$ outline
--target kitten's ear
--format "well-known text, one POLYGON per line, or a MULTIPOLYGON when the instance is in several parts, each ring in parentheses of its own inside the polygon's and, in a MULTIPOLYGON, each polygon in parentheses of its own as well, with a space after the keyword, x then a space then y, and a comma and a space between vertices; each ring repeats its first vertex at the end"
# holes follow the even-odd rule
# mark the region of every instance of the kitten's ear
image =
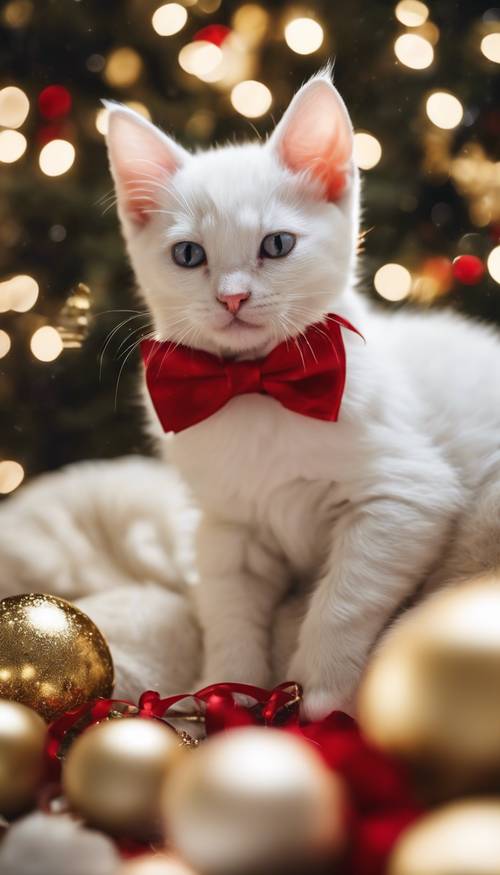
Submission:
POLYGON ((109 122, 106 138, 111 169, 116 188, 120 217, 139 227, 144 226, 158 204, 162 185, 189 158, 189 154, 152 124, 135 112, 123 106, 105 101, 104 103, 109 113, 109 122))
POLYGON ((327 198, 332 201, 337 200, 344 192, 348 186, 352 171, 353 133, 351 121, 343 100, 333 85, 329 74, 321 74, 309 81, 296 93, 284 115, 275 129, 269 141, 270 146, 276 150, 282 163, 294 172, 308 171, 312 177, 321 181, 327 198))

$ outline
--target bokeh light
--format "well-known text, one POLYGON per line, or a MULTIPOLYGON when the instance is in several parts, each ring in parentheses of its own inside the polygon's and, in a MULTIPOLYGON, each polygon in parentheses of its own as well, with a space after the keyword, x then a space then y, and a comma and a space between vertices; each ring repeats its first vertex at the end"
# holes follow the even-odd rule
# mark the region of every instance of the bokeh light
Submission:
POLYGON ((24 470, 21 464, 15 461, 5 460, 0 462, 0 494, 7 494, 12 492, 20 485, 24 478, 24 470))
POLYGON ((13 163, 22 157, 27 147, 27 141, 23 134, 15 130, 5 130, 0 133, 0 161, 4 163, 13 163))
POLYGON ((357 132, 354 136, 354 159, 357 166, 361 169, 368 170, 376 166, 380 161, 382 154, 382 148, 380 142, 371 134, 367 132, 357 132))
POLYGON ((483 37, 481 44, 481 52, 487 59, 495 63, 500 63, 500 32, 491 33, 483 37))
POLYGON ((289 22, 285 28, 285 39, 289 47, 295 52, 302 55, 310 54, 318 50, 323 42, 324 36, 323 29, 319 23, 313 19, 305 18, 297 18, 289 22))
POLYGON ((10 309, 19 312, 25 312, 33 307, 38 297, 39 291, 39 287, 37 281, 31 276, 22 274, 14 276, 9 279, 0 283, 0 312, 5 312, 10 309))
POLYGON ((388 263, 379 268, 374 277, 374 285, 376 290, 380 296, 389 301, 397 301, 402 300, 407 297, 410 292, 412 284, 412 277, 409 271, 404 266, 394 263, 388 263))
POLYGON ((140 55, 133 49, 129 47, 123 47, 114 50, 108 57, 104 71, 104 76, 109 85, 117 87, 127 87, 136 82, 142 71, 143 64, 140 55))
POLYGON ((233 29, 243 37, 247 45, 252 48, 256 47, 263 39, 269 26, 269 13, 260 5, 253 3, 246 3, 239 7, 234 14, 232 21, 233 29))
POLYGON ((210 74, 222 60, 222 52, 220 48, 209 41, 203 40, 196 40, 186 45, 180 50, 178 60, 182 69, 186 72, 196 76, 202 76, 210 74))
POLYGON ((21 126, 26 119, 29 112, 30 106, 29 100, 26 94, 19 88, 15 86, 8 86, 0 90, 0 125, 6 127, 15 129, 21 126))
POLYGON ((11 341, 9 336, 7 332, 0 328, 0 358, 6 357, 11 348, 11 341))
POLYGON ((407 27, 417 27, 423 24, 427 19, 429 14, 429 10, 425 4, 419 0, 402 0, 397 5, 395 9, 395 15, 400 22, 407 27))
POLYGON ((400 35, 396 40, 394 44, 394 50, 397 58, 403 65, 416 70, 424 69, 430 66, 434 57, 434 51, 430 42, 421 36, 412 33, 400 35))
POLYGON ((489 272, 491 276, 494 281, 500 284, 500 245, 493 248, 490 253, 487 260, 487 267, 489 272))
POLYGON ((426 102, 426 113, 431 122, 441 129, 452 129, 459 125, 463 117, 463 107, 459 99, 452 94, 447 92, 437 91, 430 95, 426 102))
POLYGON ((73 145, 68 141, 61 139, 55 139, 47 143, 42 149, 39 156, 39 165, 44 174, 53 177, 61 175, 67 172, 73 165, 75 158, 75 150, 73 145))
POLYGON ((260 82, 253 80, 247 80, 236 85, 231 92, 231 102, 234 108, 241 114, 249 118, 256 118, 261 116, 268 111, 272 103, 272 96, 271 92, 267 86, 260 82))
POLYGON ((152 17, 152 25, 155 31, 161 36, 168 36, 176 34, 183 28, 186 23, 188 16, 186 8, 178 3, 168 3, 159 7, 154 13, 152 17))
POLYGON ((53 326, 42 326, 34 332, 31 338, 30 347, 33 354, 38 360, 45 362, 50 362, 54 360, 59 356, 63 349, 63 344, 59 333, 53 326))

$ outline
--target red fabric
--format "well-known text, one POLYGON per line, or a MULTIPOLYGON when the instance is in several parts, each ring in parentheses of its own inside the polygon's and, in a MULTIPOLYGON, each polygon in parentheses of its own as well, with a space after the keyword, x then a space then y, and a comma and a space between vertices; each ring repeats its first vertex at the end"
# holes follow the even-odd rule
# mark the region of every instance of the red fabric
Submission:
MULTIPOLYGON (((89 726, 118 712, 129 719, 136 717, 171 720, 175 712, 173 708, 182 703, 182 712, 201 715, 208 735, 246 725, 261 725, 277 727, 300 736, 312 744, 330 768, 342 776, 349 795, 349 846, 341 870, 344 875, 383 875, 389 855, 398 837, 422 812, 416 802, 408 776, 402 766, 368 744, 363 738, 355 722, 345 714, 334 712, 319 722, 301 723, 299 719, 301 691, 296 683, 284 683, 270 691, 249 685, 221 683, 210 686, 192 694, 181 694, 162 699, 154 690, 143 693, 137 706, 120 700, 96 700, 64 715, 49 727, 49 739, 46 751, 52 777, 56 776, 65 753, 74 738, 89 726)), ((133 856, 148 848, 136 842, 119 842, 121 856, 133 856)))
POLYGON ((144 340, 141 345, 147 384, 153 404, 164 431, 179 432, 204 420, 219 410, 233 397, 250 392, 272 396, 288 409, 306 416, 327 421, 337 421, 345 383, 346 361, 341 326, 360 334, 348 321, 337 315, 329 315, 321 325, 310 326, 303 336, 281 343, 262 360, 232 361, 223 359, 211 354, 172 343, 144 340))

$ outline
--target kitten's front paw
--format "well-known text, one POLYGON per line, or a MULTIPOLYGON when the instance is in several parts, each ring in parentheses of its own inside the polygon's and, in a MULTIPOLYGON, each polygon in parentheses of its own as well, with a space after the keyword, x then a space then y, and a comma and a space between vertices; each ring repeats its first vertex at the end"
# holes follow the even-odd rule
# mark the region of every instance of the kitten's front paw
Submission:
POLYGON ((333 711, 341 711, 352 716, 354 712, 354 701, 358 678, 353 676, 338 676, 331 665, 325 666, 318 661, 314 670, 310 664, 310 660, 304 661, 299 651, 291 661, 286 680, 299 682, 303 689, 303 699, 301 707, 301 714, 304 719, 311 720, 317 720, 325 717, 333 711))
POLYGON ((335 693, 325 689, 312 687, 304 689, 303 699, 301 706, 301 714, 302 718, 309 721, 320 720, 324 718, 334 711, 340 711, 352 715, 354 711, 352 703, 343 700, 335 693))

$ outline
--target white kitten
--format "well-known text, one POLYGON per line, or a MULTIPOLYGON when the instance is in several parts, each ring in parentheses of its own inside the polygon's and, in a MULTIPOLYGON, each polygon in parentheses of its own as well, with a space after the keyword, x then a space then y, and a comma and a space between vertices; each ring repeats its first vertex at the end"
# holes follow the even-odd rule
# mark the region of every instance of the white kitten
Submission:
POLYGON ((352 158, 352 130, 348 114, 327 73, 318 75, 299 91, 269 140, 262 144, 231 145, 192 155, 130 110, 111 105, 108 143, 121 221, 138 283, 154 319, 158 337, 225 356, 260 359, 285 337, 294 337, 331 311, 353 322, 367 341, 346 330, 347 382, 338 422, 323 422, 288 411, 273 399, 256 393, 237 397, 208 419, 175 435, 163 435, 151 407, 153 426, 163 442, 166 458, 180 470, 204 512, 198 538, 199 612, 205 638, 205 680, 270 684, 270 627, 275 610, 292 583, 311 590, 310 599, 287 675, 305 686, 305 713, 314 718, 334 708, 350 710, 363 667, 383 628, 426 580, 429 587, 449 582, 468 570, 464 558, 469 555, 471 568, 500 559, 497 537, 500 502, 500 346, 492 332, 449 315, 394 316, 373 312, 354 290, 359 206, 358 174, 352 158), (259 258, 264 237, 290 233, 297 241, 287 256, 259 258), (461 538, 461 567, 456 569, 453 536, 461 538))

